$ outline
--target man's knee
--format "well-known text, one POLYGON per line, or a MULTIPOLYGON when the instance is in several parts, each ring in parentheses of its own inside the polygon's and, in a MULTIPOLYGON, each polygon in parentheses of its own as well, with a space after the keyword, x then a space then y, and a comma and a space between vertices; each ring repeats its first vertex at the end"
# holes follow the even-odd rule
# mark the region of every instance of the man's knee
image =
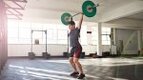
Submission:
POLYGON ((76 63, 74 64, 79 63, 78 58, 74 58, 76 59, 73 59, 73 62, 76 63))
POLYGON ((71 56, 69 59, 70 64, 71 63, 73 63, 73 58, 71 56))

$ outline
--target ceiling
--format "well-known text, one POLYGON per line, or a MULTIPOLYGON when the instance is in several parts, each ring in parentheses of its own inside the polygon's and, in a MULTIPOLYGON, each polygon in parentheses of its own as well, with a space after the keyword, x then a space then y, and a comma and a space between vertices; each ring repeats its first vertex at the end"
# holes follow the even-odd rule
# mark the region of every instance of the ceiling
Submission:
MULTIPOLYGON (((76 13, 81 12, 82 9, 81 8, 82 5, 85 0, 27 0, 26 6, 24 11, 23 14, 23 20, 37 20, 41 21, 48 20, 60 20, 61 15, 65 12, 68 12, 72 14, 72 15, 76 13)), ((138 19, 142 20, 143 18, 143 1, 141 0, 90 0, 92 1, 96 4, 99 4, 99 7, 97 7, 97 12, 96 16, 95 16, 91 18, 85 17, 84 20, 88 22, 100 22, 103 18, 103 23, 104 22, 112 20, 123 17, 134 19, 138 19), (135 11, 133 10, 137 10, 133 8, 136 7, 141 9, 136 9, 139 11, 135 11), (106 18, 108 19, 104 19, 104 18, 108 17, 106 18), (129 10, 131 11, 126 11, 129 10), (125 15, 123 14, 126 13, 125 15), (127 13, 128 12, 130 13, 127 13), (119 16, 120 15, 122 16, 119 16)), ((79 16, 77 16, 76 15, 75 20, 78 20, 79 18, 79 16)), ((19 0, 16 0, 13 1, 18 1, 19 0)))
POLYGON ((4 0, 6 9, 6 12, 8 19, 16 19, 21 20, 23 16, 23 14, 27 1, 25 0, 4 0))
MULTIPOLYGON (((61 1, 53 0, 28 0, 27 9, 36 9, 51 10, 64 11, 77 12, 81 11, 81 7, 83 2, 85 1, 83 0, 59 0, 61 1)), ((105 12, 109 10, 114 9, 127 4, 136 0, 90 0, 92 1, 96 4, 98 3, 101 5, 98 7, 98 11, 99 13, 104 11, 105 12)))
POLYGON ((140 20, 143 20, 143 12, 140 12, 126 17, 127 18, 140 20))
MULTIPOLYGON (((30 17, 35 19, 38 18, 42 19, 43 17, 43 19, 47 18, 52 19, 59 19, 59 17, 60 17, 62 13, 67 12, 71 12, 69 13, 74 14, 78 12, 81 12, 81 7, 84 1, 85 0, 58 0, 60 1, 56 0, 28 0, 28 2, 26 6, 26 9, 24 15, 25 18, 30 18, 30 17)), ((135 1, 136 0, 92 0, 95 4, 99 3, 99 5, 101 6, 97 7, 97 15, 95 17, 88 19, 90 18, 85 18, 90 21, 91 21, 95 20, 93 21, 98 21, 103 14, 110 11, 121 7, 135 1)))

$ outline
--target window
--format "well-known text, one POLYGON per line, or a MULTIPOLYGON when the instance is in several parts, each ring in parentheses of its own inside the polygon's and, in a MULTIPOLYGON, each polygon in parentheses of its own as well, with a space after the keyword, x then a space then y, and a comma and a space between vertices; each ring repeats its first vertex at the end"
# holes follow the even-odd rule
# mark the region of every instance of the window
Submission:
POLYGON ((110 37, 109 37, 111 30, 111 28, 106 27, 102 27, 102 45, 110 45, 110 37))
MULTIPOLYGON (((36 23, 32 23, 24 22, 16 20, 9 20, 8 23, 8 44, 31 44, 31 30, 47 30, 47 43, 50 44, 67 44, 67 38, 68 30, 68 26, 66 26, 62 24, 55 24, 51 23, 47 24, 36 23)), ((32 43, 34 43, 35 39, 38 39, 40 44, 45 44, 45 34, 44 32, 40 32, 34 31, 32 35, 33 35, 33 38, 32 43)), ((87 45, 87 26, 85 25, 83 25, 81 29, 80 36, 80 43, 83 45, 87 45)))
MULTIPOLYGON (((110 45, 110 39, 109 35, 110 35, 111 28, 106 27, 102 27, 102 45, 110 45)), ((97 27, 92 27, 92 43, 93 45, 97 45, 97 27)))
POLYGON ((67 44, 67 36, 68 32, 67 29, 58 29, 58 44, 67 44))
MULTIPOLYGON (((11 21, 10 19, 8 22, 8 43, 11 44, 31 44, 31 30, 47 30, 47 43, 50 44, 67 44, 67 39, 68 27, 60 24, 47 24, 33 23, 23 22, 15 20, 11 21)), ((38 39, 40 44, 45 44, 45 34, 44 32, 40 32, 34 31, 32 35, 33 35, 33 39, 32 43, 34 43, 34 40, 37 39, 38 39)), ((82 44, 86 44, 86 27, 83 27, 83 29, 81 29, 81 42, 82 44)))
POLYGON ((91 41, 92 39, 92 44, 95 45, 97 45, 97 27, 91 27, 92 31, 92 38, 91 41))
POLYGON ((18 43, 18 35, 19 37, 18 33, 19 29, 18 31, 19 27, 18 29, 18 23, 15 21, 8 21, 8 43, 18 43))
POLYGON ((80 32, 80 43, 83 45, 87 45, 87 26, 85 26, 83 25, 80 32))
POLYGON ((24 43, 30 44, 31 42, 31 25, 29 23, 25 23, 19 22, 19 30, 17 34, 19 35, 18 40, 19 42, 17 43, 22 44, 26 44, 24 43))

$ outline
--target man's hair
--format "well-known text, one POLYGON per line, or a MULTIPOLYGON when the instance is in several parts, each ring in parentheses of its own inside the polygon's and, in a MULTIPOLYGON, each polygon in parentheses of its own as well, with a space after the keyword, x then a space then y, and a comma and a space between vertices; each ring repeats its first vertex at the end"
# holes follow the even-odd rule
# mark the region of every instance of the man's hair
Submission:
POLYGON ((70 25, 75 25, 75 22, 74 21, 70 21, 69 24, 70 25))

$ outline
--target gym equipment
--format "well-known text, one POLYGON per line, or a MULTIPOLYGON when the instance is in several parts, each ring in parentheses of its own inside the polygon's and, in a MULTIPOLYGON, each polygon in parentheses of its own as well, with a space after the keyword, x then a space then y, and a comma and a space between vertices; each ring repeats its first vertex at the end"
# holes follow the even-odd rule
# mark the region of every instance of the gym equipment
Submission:
POLYGON ((39 43, 39 39, 35 39, 35 44, 38 45, 39 43))
MULTIPOLYGON (((33 32, 45 32, 45 40, 46 38, 45 42, 46 40, 45 45, 45 52, 42 52, 42 57, 47 59, 48 57, 49 59, 50 54, 48 54, 47 49, 47 30, 31 30, 31 52, 28 53, 28 55, 30 59, 34 59, 35 57, 35 53, 33 51, 33 42, 32 44, 33 38, 33 32)), ((36 45, 38 43, 39 45, 39 40, 36 39, 35 41, 36 45)))
MULTIPOLYGON (((63 52, 63 57, 69 58, 69 53, 67 52, 63 52)), ((85 52, 81 52, 80 57, 81 58, 85 58, 85 52)))
POLYGON ((35 57, 35 53, 33 52, 28 52, 28 55, 30 59, 34 59, 35 57))
POLYGON ((47 53, 49 52, 42 52, 42 56, 44 59, 48 59, 50 56, 51 55, 47 53))
POLYGON ((68 25, 70 20, 71 15, 68 13, 63 13, 61 17, 61 20, 64 25, 68 25))
POLYGON ((85 16, 90 17, 92 17, 96 15, 96 9, 97 11, 96 7, 100 5, 95 6, 95 4, 91 1, 85 1, 82 6, 82 12, 83 12, 85 16))
POLYGON ((69 58, 69 52, 63 52, 63 57, 68 58, 69 58))
POLYGON ((81 52, 80 58, 85 58, 85 52, 81 52))
POLYGON ((77 13, 73 15, 72 16, 69 12, 68 14, 67 12, 62 14, 61 19, 61 20, 64 25, 68 25, 70 20, 71 22, 73 18, 73 17, 80 14, 83 14, 88 17, 92 17, 96 15, 96 9, 97 11, 96 7, 100 5, 99 4, 95 5, 92 1, 85 1, 82 6, 82 12, 77 13))

